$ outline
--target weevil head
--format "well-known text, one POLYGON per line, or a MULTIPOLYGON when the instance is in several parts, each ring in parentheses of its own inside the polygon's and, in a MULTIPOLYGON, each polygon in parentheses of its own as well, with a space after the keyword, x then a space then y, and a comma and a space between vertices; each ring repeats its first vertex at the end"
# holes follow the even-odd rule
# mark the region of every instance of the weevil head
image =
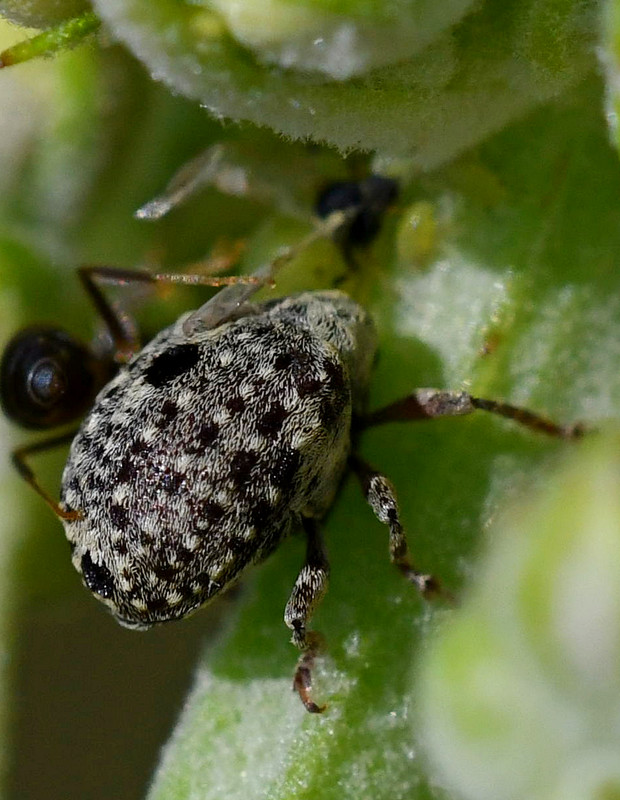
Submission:
POLYGON ((43 429, 55 427, 79 418, 91 404, 100 384, 98 362, 86 348, 65 331, 47 326, 32 326, 21 331, 13 337, 5 349, 0 366, 0 402, 5 413, 9 418, 26 428, 43 429))

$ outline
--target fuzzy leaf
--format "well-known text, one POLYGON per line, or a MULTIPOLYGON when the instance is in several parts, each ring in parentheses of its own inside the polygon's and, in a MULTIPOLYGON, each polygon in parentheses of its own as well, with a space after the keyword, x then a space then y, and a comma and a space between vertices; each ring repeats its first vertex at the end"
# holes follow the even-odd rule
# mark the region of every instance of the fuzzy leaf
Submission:
POLYGON ((430 757, 445 782, 458 796, 480 800, 516 800, 520 798, 614 798, 620 796, 620 768, 617 757, 620 742, 619 707, 620 655, 620 505, 618 501, 620 437, 613 433, 588 441, 556 472, 498 523, 476 587, 452 626, 447 626, 423 660, 419 689, 423 703, 416 724, 423 734, 430 757))
MULTIPOLYGON (((369 99, 362 78, 349 82, 297 81, 303 91, 328 90, 335 101, 315 119, 328 127, 347 110, 356 115, 341 130, 364 137, 364 109, 375 119, 366 128, 409 144, 418 124, 427 126, 412 166, 383 157, 374 168, 403 175, 402 197, 372 249, 357 256, 357 269, 349 275, 334 245, 323 241, 281 277, 280 291, 330 287, 335 277, 373 312, 382 342, 371 396, 375 408, 421 385, 468 389, 526 405, 562 421, 581 419, 593 424, 616 414, 620 398, 619 169, 602 114, 603 87, 593 79, 491 137, 489 133, 574 82, 589 68, 590 14, 582 4, 488 3, 453 28, 458 65, 443 83, 425 71, 427 106, 407 80, 379 98, 381 83, 369 99), (461 148, 485 140, 458 160, 420 176, 416 166, 443 163, 461 148)), ((277 215, 282 193, 307 210, 325 182, 367 170, 363 160, 343 162, 331 152, 288 143, 251 129, 224 131, 190 103, 156 88, 121 50, 85 50, 2 73, 3 113, 0 123, 0 291, 4 336, 20 322, 48 319, 89 336, 97 325, 72 273, 78 262, 180 266, 208 255, 221 236, 244 239, 246 272, 307 232, 309 223, 277 215), (238 149, 250 174, 273 179, 270 202, 206 191, 159 223, 136 222, 131 213, 163 188, 174 170, 210 143, 225 140, 238 149)), ((225 635, 205 646, 194 687, 152 786, 152 797, 365 797, 416 800, 440 795, 419 756, 419 743, 411 728, 419 698, 412 691, 415 660, 437 618, 453 612, 425 606, 387 562, 387 533, 368 508, 351 478, 325 526, 332 567, 331 589, 314 621, 329 643, 315 691, 330 706, 323 717, 309 717, 289 689, 296 655, 281 616, 303 555, 303 541, 288 541, 247 583, 225 635)), ((3 691, 15 704, 18 796, 26 796, 37 773, 43 775, 45 798, 139 796, 145 769, 140 747, 151 765, 165 724, 153 725, 151 713, 178 702, 182 678, 167 679, 168 671, 218 614, 213 607, 185 623, 142 636, 118 628, 86 593, 71 568, 61 527, 27 488, 8 476, 3 508, 17 510, 3 526, 2 596, 3 654, 10 652, 41 692, 3 691), (37 619, 46 636, 32 640, 37 619)), ((362 438, 361 452, 395 482, 416 563, 438 575, 455 594, 469 578, 481 534, 507 500, 544 475, 549 461, 572 445, 549 441, 481 413, 473 418, 371 430, 362 438)), ((225 35, 217 47, 250 80, 281 82, 282 93, 256 95, 289 122, 289 74, 262 65, 225 35)), ((140 315, 147 331, 156 330, 197 300, 194 291, 167 296, 140 315)), ((248 99, 232 82, 218 54, 212 76, 226 100, 248 99)), ((178 17, 204 19, 202 7, 176 3, 168 33, 179 32, 178 17)), ((162 4, 151 0, 151 25, 136 22, 136 41, 160 25, 162 4)), ((428 65, 440 39, 408 64, 428 65)), ((54 489, 63 456, 42 476, 54 489)), ((145 39, 160 56, 176 42, 145 39)))
POLYGON ((532 0, 504 3, 485 2, 448 33, 441 33, 441 25, 452 25, 467 6, 461 3, 440 4, 445 16, 437 19, 437 4, 404 2, 394 4, 366 3, 353 12, 349 3, 331 3, 323 9, 308 1, 273 3, 263 23, 252 4, 222 4, 223 17, 207 3, 182 4, 174 0, 96 0, 95 7, 116 35, 147 65, 153 77, 203 104, 213 115, 265 125, 290 137, 328 143, 340 149, 380 150, 410 155, 418 166, 428 169, 445 162, 582 78, 593 66, 593 37, 597 26, 596 4, 551 0, 532 0), (429 45, 416 55, 417 39, 401 36, 414 26, 429 45), (328 76, 305 71, 316 68, 340 79, 358 72, 356 80, 327 80, 328 76), (342 26, 351 33, 346 47, 340 43, 342 26), (398 63, 379 65, 392 54, 398 63), (327 47, 326 58, 312 52, 327 47), (405 59, 403 45, 412 50, 405 59), (337 15, 325 22, 323 14, 337 15), (273 59, 286 69, 273 67, 273 59))
POLYGON ((88 0, 0 0, 0 15, 17 24, 37 28, 45 28, 56 24, 87 10, 89 6, 88 0))
MULTIPOLYGON (((620 205, 615 187, 620 176, 615 154, 608 145, 602 115, 595 121, 584 111, 596 104, 597 84, 576 93, 560 107, 548 108, 490 141, 487 146, 407 192, 393 230, 398 246, 388 261, 390 235, 377 246, 374 272, 367 263, 352 288, 371 302, 383 337, 375 384, 375 405, 402 396, 415 385, 470 387, 477 395, 505 397, 563 420, 584 419, 593 424, 613 413, 620 397, 618 273, 613 266, 620 252, 620 205)), ((442 795, 429 782, 419 756, 417 698, 412 686, 417 655, 440 610, 424 606, 387 563, 386 532, 372 518, 352 478, 326 524, 333 583, 315 621, 330 645, 315 693, 330 706, 321 718, 309 717, 289 693, 294 654, 286 649, 281 614, 304 553, 301 542, 286 545, 264 566, 224 641, 205 652, 193 690, 155 779, 149 800, 191 800, 225 796, 231 798, 428 798, 442 795)), ((469 573, 472 549, 499 508, 532 481, 541 483, 551 455, 574 450, 483 415, 408 427, 395 425, 367 433, 361 451, 396 483, 416 562, 440 575, 454 592, 469 573)), ((508 745, 501 754, 497 745, 494 759, 518 771, 526 767, 508 745)), ((564 502, 567 518, 578 511, 569 491, 564 502)))

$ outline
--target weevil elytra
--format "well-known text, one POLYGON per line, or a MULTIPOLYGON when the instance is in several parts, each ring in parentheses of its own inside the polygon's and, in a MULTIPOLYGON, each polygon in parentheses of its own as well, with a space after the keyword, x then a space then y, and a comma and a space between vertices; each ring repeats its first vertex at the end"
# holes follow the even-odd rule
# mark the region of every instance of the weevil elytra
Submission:
MULTIPOLYGON (((9 343, 2 362, 2 402, 7 413, 33 428, 67 422, 90 407, 78 431, 16 450, 13 458, 19 470, 62 519, 76 568, 88 588, 106 604, 121 624, 139 629, 190 615, 237 580, 247 567, 263 560, 296 528, 304 528, 308 550, 283 616, 301 653, 293 683, 308 711, 322 711, 311 697, 311 669, 320 638, 307 625, 327 586, 329 566, 319 527, 348 467, 358 475, 371 510, 388 527, 391 562, 426 596, 443 592, 436 580, 412 566, 392 484, 354 452, 358 435, 370 426, 391 421, 422 420, 488 410, 555 436, 570 438, 580 436, 580 426, 560 426, 528 411, 463 393, 423 388, 379 411, 367 412, 367 394, 376 348, 375 326, 364 308, 340 291, 308 292, 260 303, 249 303, 251 294, 267 282, 290 252, 258 272, 249 283, 226 287, 196 311, 184 315, 140 350, 132 330, 107 301, 98 283, 115 276, 119 282, 155 280, 149 273, 88 267, 79 270, 83 283, 108 328, 119 363, 116 368, 58 330, 29 329, 9 343), (25 460, 36 451, 72 438, 58 504, 40 487, 25 460)), ((352 220, 350 213, 338 205, 319 233, 337 233, 352 220)))

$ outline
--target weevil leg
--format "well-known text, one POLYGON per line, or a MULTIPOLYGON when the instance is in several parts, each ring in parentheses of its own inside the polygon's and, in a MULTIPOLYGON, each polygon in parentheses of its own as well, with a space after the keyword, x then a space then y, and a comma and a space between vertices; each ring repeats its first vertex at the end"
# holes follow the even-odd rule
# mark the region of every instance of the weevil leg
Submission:
POLYGON ((470 414, 479 409, 510 419, 530 429, 555 437, 565 439, 576 439, 584 436, 585 428, 581 423, 562 425, 534 412, 503 402, 476 397, 466 392, 453 392, 426 388, 417 390, 405 397, 368 415, 359 422, 362 429, 389 422, 406 421, 419 421, 448 416, 461 416, 470 414))
POLYGON ((319 633, 307 630, 307 626, 316 608, 327 590, 329 571, 329 565, 323 541, 316 522, 311 519, 304 519, 303 523, 307 536, 307 548, 305 562, 296 580, 295 585, 285 608, 284 619, 285 623, 293 632, 291 640, 302 652, 297 664, 292 688, 297 692, 305 707, 310 713, 321 713, 327 707, 317 705, 311 698, 312 671, 316 657, 322 648, 322 638, 319 633))
POLYGON ((81 517, 80 511, 65 511, 40 484, 33 471, 26 461, 30 456, 71 442, 76 435, 77 429, 73 429, 60 435, 52 437, 18 448, 12 452, 12 462, 20 475, 41 497, 58 517, 65 520, 75 520, 81 517))
POLYGON ((443 589, 436 578, 415 568, 411 560, 407 540, 401 524, 395 489, 389 480, 357 455, 352 455, 349 459, 350 465, 360 481, 366 499, 378 519, 389 527, 389 549, 391 561, 410 583, 415 585, 425 600, 437 597, 454 602, 450 593, 443 589))

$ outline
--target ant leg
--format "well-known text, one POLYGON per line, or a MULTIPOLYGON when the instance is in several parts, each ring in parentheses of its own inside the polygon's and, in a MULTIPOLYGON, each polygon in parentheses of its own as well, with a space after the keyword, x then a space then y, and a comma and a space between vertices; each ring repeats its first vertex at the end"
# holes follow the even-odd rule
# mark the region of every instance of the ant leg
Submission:
POLYGON ((101 265, 89 265, 78 268, 78 275, 87 294, 106 325, 114 346, 114 359, 121 363, 128 361, 140 348, 140 342, 132 318, 116 307, 105 296, 99 284, 104 283, 121 286, 133 283, 154 285, 164 283, 191 285, 203 285, 217 287, 238 284, 256 284, 258 279, 253 276, 214 276, 206 274, 166 273, 155 273, 145 269, 127 269, 101 265))
POLYGON ((410 583, 415 585, 425 600, 439 597, 454 602, 450 593, 443 589, 437 579, 416 569, 411 561, 406 537, 401 525, 395 489, 389 480, 356 454, 349 457, 349 464, 359 479, 366 499, 378 519, 389 527, 389 548, 391 561, 410 583))
POLYGON ((305 195, 308 190, 308 179, 304 180, 302 176, 307 176, 314 164, 306 153, 300 161, 300 153, 295 156, 294 178, 291 185, 291 168, 282 171, 281 159, 275 164, 271 155, 257 161, 254 148, 249 148, 242 143, 229 140, 210 147, 203 151, 179 168, 168 183, 163 192, 137 210, 134 215, 138 219, 151 221, 160 219, 206 187, 211 187, 226 195, 246 198, 279 210, 286 215, 301 220, 308 220, 308 205, 299 195, 305 195))
POLYGON ((180 205, 202 188, 213 183, 222 167, 225 153, 224 146, 220 144, 216 144, 184 164, 173 176, 162 193, 138 209, 134 215, 137 219, 148 220, 158 220, 180 205))
POLYGON ((285 608, 284 619, 285 623, 293 632, 292 641, 302 652, 297 664, 292 688, 297 692, 305 707, 310 713, 322 713, 326 707, 318 705, 311 699, 312 671, 316 657, 322 648, 322 636, 314 631, 307 631, 307 625, 315 610, 327 590, 329 566, 322 538, 315 521, 310 519, 304 519, 303 523, 307 536, 307 549, 305 562, 296 580, 295 585, 285 608))
POLYGON ((72 521, 81 518, 81 511, 65 511, 39 483, 33 471, 29 466, 26 461, 31 455, 48 450, 72 441, 76 434, 75 429, 57 436, 51 437, 35 443, 18 448, 12 452, 12 463, 20 475, 40 496, 60 519, 72 521))
POLYGON ((228 286, 208 300, 205 304, 195 311, 185 320, 183 328, 185 333, 190 336, 197 332, 213 328, 227 321, 254 313, 255 309, 248 301, 250 297, 263 287, 273 285, 275 275, 281 267, 288 263, 319 239, 330 237, 347 222, 355 210, 348 211, 335 211, 295 245, 287 248, 268 263, 260 267, 250 276, 243 280, 228 280, 235 285, 228 286))
POLYGON ((216 275, 228 271, 238 264, 246 248, 246 242, 242 239, 238 239, 231 241, 221 238, 216 241, 208 257, 191 262, 182 267, 178 272, 190 275, 216 275))
POLYGON ((406 397, 368 415, 359 422, 362 429, 389 422, 427 420, 447 416, 457 416, 468 415, 478 409, 484 410, 512 420, 532 430, 538 431, 554 437, 565 439, 578 439, 584 435, 585 429, 581 423, 562 425, 558 424, 539 414, 507 403, 475 397, 465 392, 454 392, 431 389, 418 389, 406 397))

